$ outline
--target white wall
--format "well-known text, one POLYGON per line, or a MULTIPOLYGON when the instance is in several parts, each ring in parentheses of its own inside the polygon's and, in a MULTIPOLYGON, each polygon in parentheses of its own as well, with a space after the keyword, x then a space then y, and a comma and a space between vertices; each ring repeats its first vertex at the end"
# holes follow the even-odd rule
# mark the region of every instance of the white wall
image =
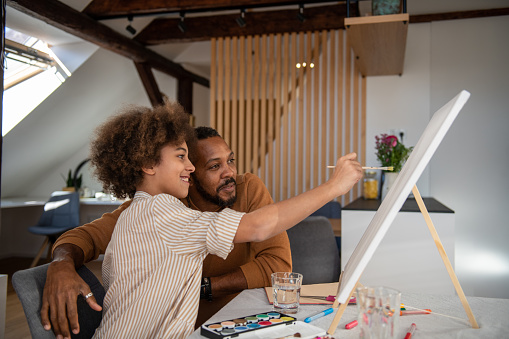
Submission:
POLYGON ((507 194, 509 190, 509 178, 506 171, 509 166, 509 73, 509 45, 506 40, 509 29, 509 16, 478 19, 445 21, 422 24, 410 24, 409 28, 403 76, 369 77, 367 84, 367 117, 368 163, 376 161, 374 154, 374 135, 400 127, 406 130, 405 144, 410 146, 415 144, 433 113, 461 90, 465 89, 471 92, 471 98, 461 112, 418 183, 422 196, 433 196, 456 212, 456 234, 455 269, 466 295, 509 298, 509 229, 506 216, 507 194))
POLYGON ((451 22, 440 22, 432 25, 431 92, 431 106, 434 110, 448 97, 463 88, 471 91, 471 97, 431 164, 431 193, 447 202, 456 212, 457 246, 457 256, 456 265, 459 277, 463 282, 466 293, 491 297, 509 297, 509 231, 506 212, 509 188, 509 179, 507 172, 509 165, 509 75, 509 46, 508 42, 509 16, 483 19, 462 20, 451 22))
MULTIPOLYGON (((429 25, 409 25, 405 58, 403 75, 367 77, 367 129, 366 133, 367 143, 366 157, 368 166, 376 166, 379 162, 375 155, 375 136, 384 133, 390 133, 391 129, 405 129, 404 143, 407 147, 415 145, 429 120, 430 108, 430 42, 429 25)), ((429 196, 429 169, 426 169, 417 184, 422 196, 429 196)))

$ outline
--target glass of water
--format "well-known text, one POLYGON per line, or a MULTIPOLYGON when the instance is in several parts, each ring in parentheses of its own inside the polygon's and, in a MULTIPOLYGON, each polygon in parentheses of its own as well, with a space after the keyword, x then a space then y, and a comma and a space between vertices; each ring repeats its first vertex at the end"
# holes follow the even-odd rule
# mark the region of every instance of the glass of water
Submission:
POLYGON ((364 286, 357 288, 357 298, 356 302, 359 313, 358 318, 358 322, 360 329, 360 338, 367 339, 396 339, 398 334, 398 324, 400 312, 401 294, 398 290, 385 287, 370 287, 364 286))
POLYGON ((298 312, 299 308, 300 294, 303 275, 299 273, 287 272, 277 272, 271 274, 273 295, 273 309, 277 312, 289 314, 294 314, 298 312))

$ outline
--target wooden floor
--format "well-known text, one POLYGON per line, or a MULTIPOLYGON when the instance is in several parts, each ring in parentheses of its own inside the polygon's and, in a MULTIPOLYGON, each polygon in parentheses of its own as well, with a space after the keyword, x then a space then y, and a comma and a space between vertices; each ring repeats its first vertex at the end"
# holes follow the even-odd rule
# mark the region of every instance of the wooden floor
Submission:
MULTIPOLYGON (((32 338, 29 329, 21 304, 12 286, 11 280, 12 274, 18 270, 25 269, 29 267, 33 259, 31 258, 7 258, 5 259, 0 259, 0 273, 8 275, 8 281, 6 307, 5 339, 28 339, 32 338)), ((97 275, 99 275, 100 280, 101 262, 97 261, 86 265, 97 275)), ((39 264, 43 264, 46 262, 42 258, 39 264)))

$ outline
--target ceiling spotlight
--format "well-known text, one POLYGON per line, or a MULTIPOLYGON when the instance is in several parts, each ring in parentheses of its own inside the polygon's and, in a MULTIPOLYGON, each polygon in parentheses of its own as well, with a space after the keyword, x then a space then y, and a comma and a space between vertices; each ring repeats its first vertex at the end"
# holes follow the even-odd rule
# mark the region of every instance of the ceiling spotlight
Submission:
POLYGON ((314 66, 315 66, 313 62, 310 63, 310 68, 314 68, 314 66))
POLYGON ((131 27, 131 24, 133 20, 133 16, 131 15, 130 15, 126 18, 128 18, 129 23, 126 27, 126 30, 133 35, 135 35, 137 31, 136 30, 132 25, 131 27))
POLYGON ((245 13, 245 9, 241 9, 241 16, 236 18, 235 21, 236 19, 237 24, 241 27, 247 26, 246 25, 246 23, 244 19, 245 13))
POLYGON ((180 15, 180 19, 181 19, 179 23, 178 22, 178 27, 182 33, 185 33, 187 29, 187 28, 184 22, 185 14, 185 12, 181 12, 180 15))
POLYGON ((299 69, 301 66, 300 62, 299 64, 298 62, 296 65, 296 69, 297 67, 299 69))
POLYGON ((304 22, 306 19, 303 13, 304 11, 304 6, 303 4, 299 4, 299 11, 297 15, 298 20, 302 22, 304 22))

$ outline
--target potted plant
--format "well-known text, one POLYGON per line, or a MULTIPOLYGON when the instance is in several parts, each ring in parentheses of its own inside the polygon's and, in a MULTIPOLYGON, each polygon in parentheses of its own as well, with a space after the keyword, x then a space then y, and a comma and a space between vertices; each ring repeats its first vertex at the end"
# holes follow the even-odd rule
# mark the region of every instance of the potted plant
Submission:
POLYGON ((382 191, 382 200, 383 200, 409 156, 413 148, 414 147, 406 147, 399 141, 397 137, 393 135, 382 134, 379 136, 375 136, 376 146, 375 145, 377 159, 381 162, 382 166, 393 167, 393 172, 384 171, 382 191))
POLYGON ((81 188, 82 180, 82 174, 75 178, 75 174, 74 176, 71 169, 69 169, 68 173, 67 178, 62 175, 62 177, 64 180, 66 184, 66 186, 62 188, 62 190, 67 191, 76 191, 80 189, 81 188))

